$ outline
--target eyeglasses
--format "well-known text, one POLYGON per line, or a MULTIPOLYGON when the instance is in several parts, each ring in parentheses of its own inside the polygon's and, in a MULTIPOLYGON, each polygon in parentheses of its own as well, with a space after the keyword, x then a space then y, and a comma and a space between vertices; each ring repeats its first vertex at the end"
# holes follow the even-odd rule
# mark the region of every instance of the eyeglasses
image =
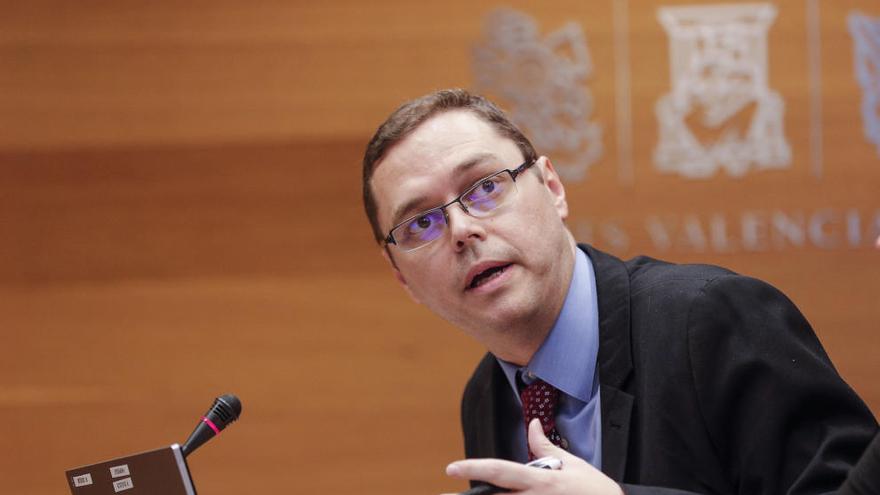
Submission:
POLYGON ((535 163, 536 159, 531 159, 514 169, 505 169, 483 178, 478 181, 456 198, 445 205, 421 212, 405 220, 392 228, 389 234, 383 241, 387 244, 394 244, 404 251, 411 251, 422 247, 439 238, 447 229, 449 220, 446 209, 456 202, 467 214, 479 218, 488 216, 491 212, 503 204, 516 193, 516 177, 535 163))

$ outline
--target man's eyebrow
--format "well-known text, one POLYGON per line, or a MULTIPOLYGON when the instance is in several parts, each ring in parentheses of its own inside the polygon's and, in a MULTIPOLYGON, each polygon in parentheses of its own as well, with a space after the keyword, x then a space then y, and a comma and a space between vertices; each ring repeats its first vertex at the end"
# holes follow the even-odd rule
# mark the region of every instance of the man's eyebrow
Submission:
MULTIPOLYGON (((402 220, 406 218, 411 213, 422 205, 428 200, 425 196, 418 196, 407 201, 395 209, 392 215, 392 220, 391 225, 395 226, 402 220)), ((454 177, 462 174, 480 164, 491 161, 498 161, 498 157, 491 153, 480 153, 460 163, 454 167, 452 173, 454 177)))

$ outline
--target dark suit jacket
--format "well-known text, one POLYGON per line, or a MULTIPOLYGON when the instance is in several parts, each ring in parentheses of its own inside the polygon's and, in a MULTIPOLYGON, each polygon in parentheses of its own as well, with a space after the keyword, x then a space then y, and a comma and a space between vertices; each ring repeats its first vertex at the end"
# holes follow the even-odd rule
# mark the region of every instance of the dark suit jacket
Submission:
MULTIPOLYGON (((788 298, 768 284, 716 267, 700 265, 673 265, 642 256, 626 262, 582 244, 594 266, 597 280, 600 345, 597 368, 600 382, 602 449, 602 471, 623 485, 627 493, 676 493, 675 489, 699 493, 744 494, 822 493, 837 490, 877 430, 877 423, 867 407, 837 373, 807 321, 788 298)), ((504 434, 521 425, 521 414, 509 385, 493 355, 485 355, 465 388, 462 404, 462 422, 467 457, 511 457, 504 434)))
POLYGON ((850 472, 846 481, 839 491, 839 495, 873 495, 880 494, 880 435, 877 435, 866 450, 857 464, 850 472))

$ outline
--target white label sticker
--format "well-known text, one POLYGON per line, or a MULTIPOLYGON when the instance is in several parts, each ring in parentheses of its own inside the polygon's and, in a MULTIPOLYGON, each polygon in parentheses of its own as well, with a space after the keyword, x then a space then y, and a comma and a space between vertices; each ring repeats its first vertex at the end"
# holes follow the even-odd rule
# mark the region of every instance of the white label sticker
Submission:
POLYGON ((109 468, 112 478, 117 478, 123 476, 129 476, 130 474, 129 468, 127 464, 122 464, 124 465, 114 466, 109 468))
POLYGON ((75 487, 79 487, 83 486, 92 485, 93 483, 90 473, 85 474, 73 477, 73 483, 75 487))
POLYGON ((131 477, 113 482, 114 491, 117 493, 126 490, 133 489, 133 484, 131 477))

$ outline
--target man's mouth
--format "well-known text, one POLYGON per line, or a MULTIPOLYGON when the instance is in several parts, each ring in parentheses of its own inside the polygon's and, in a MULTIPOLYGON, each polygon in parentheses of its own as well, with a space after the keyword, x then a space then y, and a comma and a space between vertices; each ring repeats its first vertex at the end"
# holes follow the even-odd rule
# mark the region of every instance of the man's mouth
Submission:
POLYGON ((472 279, 470 283, 467 287, 468 290, 476 288, 497 277, 505 271, 511 264, 509 262, 508 264, 493 266, 486 269, 476 274, 472 279))

